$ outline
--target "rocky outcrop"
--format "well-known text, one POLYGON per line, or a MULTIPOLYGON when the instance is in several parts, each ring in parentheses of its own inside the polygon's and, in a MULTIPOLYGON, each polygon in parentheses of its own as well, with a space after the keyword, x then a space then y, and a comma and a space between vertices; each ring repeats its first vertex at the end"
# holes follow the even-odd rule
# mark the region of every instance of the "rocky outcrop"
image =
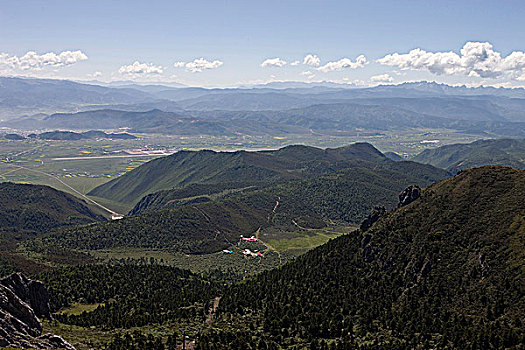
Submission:
POLYGON ((411 185, 404 190, 399 194, 399 199, 398 208, 405 206, 411 203, 417 199, 421 196, 421 189, 419 186, 415 185, 411 185))
POLYGON ((21 273, 17 273, 1 280, 0 279, 0 284, 10 289, 21 299, 26 303, 30 305, 36 316, 40 317, 51 318, 51 315, 49 305, 49 295, 47 290, 41 281, 30 280, 21 273))
POLYGON ((0 347, 19 348, 50 349, 61 349, 74 350, 74 347, 58 336, 50 334, 42 335, 42 324, 37 316, 50 318, 51 316, 49 309, 49 296, 45 287, 41 282, 28 279, 20 273, 17 273, 0 280, 0 347))
POLYGON ((386 212, 386 208, 383 206, 376 206, 368 216, 361 224, 359 229, 363 232, 369 229, 374 223, 378 221, 380 217, 384 215, 386 212))

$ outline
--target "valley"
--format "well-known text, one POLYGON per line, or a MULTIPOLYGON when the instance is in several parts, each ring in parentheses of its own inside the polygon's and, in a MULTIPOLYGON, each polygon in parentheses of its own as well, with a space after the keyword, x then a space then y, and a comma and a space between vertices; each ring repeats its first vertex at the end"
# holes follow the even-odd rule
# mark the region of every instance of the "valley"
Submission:
MULTIPOLYGON (((1 228, 0 271, 5 277, 17 271, 43 282, 49 293, 48 301, 53 319, 42 317, 43 330, 58 335, 77 349, 295 349, 335 349, 474 348, 515 346, 523 341, 521 315, 523 240, 523 156, 521 91, 502 90, 501 95, 471 96, 452 86, 455 97, 446 96, 432 84, 419 87, 413 85, 365 89, 330 88, 264 92, 179 89, 166 89, 161 95, 176 99, 168 103, 135 91, 146 105, 99 105, 41 115, 7 118, 0 137, 0 210, 1 228)), ((43 341, 37 331, 25 336, 35 344, 43 341)))
POLYGON ((525 30, 525 1, 302 0, 150 1, 2 1, 0 8, 0 350, 525 350, 525 30))
MULTIPOLYGON (((210 149, 221 151, 252 150, 271 150, 293 144, 303 144, 319 147, 339 147, 354 142, 370 142, 383 152, 394 152, 404 157, 411 157, 426 149, 430 149, 443 145, 457 143, 467 143, 475 140, 480 136, 458 133, 452 130, 411 130, 404 133, 396 132, 384 132, 380 135, 369 136, 291 135, 269 137, 253 136, 225 137, 203 136, 189 137, 137 134, 138 140, 89 140, 67 141, 14 141, 0 140, 0 156, 3 160, 0 164, 0 181, 9 181, 48 185, 77 196, 77 191, 85 195, 94 188, 163 154, 134 154, 136 150, 193 150, 210 149), (441 141, 435 144, 423 142, 430 138, 441 141)), ((129 206, 123 207, 117 203, 106 202, 102 204, 115 211, 124 213, 130 210, 129 206)))

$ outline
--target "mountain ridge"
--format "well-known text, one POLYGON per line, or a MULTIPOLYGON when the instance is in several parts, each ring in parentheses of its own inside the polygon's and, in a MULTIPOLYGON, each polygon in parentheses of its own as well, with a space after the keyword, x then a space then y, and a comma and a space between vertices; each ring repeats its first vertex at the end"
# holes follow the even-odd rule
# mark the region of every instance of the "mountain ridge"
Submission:
POLYGON ((509 166, 520 169, 525 169, 525 139, 494 139, 490 140, 480 140, 466 144, 454 144, 442 146, 434 149, 425 150, 411 159, 414 161, 432 165, 454 173, 468 168, 486 165, 498 165, 509 166))
POLYGON ((273 151, 248 152, 244 151, 229 152, 199 151, 182 151, 169 156, 153 160, 119 177, 93 189, 89 194, 114 200, 135 203, 145 195, 160 190, 187 185, 194 183, 208 184, 231 183, 236 182, 242 187, 310 177, 350 167, 357 166, 372 168, 379 165, 393 169, 410 168, 424 178, 436 180, 445 177, 446 173, 433 167, 418 165, 417 163, 403 162, 395 163, 386 157, 369 143, 357 143, 344 147, 329 149, 323 149, 306 146, 289 146, 273 151))

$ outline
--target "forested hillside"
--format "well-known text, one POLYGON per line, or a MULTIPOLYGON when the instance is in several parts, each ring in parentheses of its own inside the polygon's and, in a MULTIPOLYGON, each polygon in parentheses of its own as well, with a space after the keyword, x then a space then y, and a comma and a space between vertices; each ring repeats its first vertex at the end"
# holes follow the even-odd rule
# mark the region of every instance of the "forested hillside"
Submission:
POLYGON ((82 265, 71 267, 66 267, 39 274, 38 278, 42 280, 49 290, 51 311, 56 312, 80 301, 90 304, 99 304, 92 312, 77 315, 57 314, 55 317, 62 322, 82 326, 103 326, 111 328, 129 328, 154 323, 160 323, 181 318, 204 318, 204 306, 219 293, 219 284, 205 281, 197 276, 185 270, 145 262, 138 265, 121 264, 116 266, 98 265, 82 265))
POLYGON ((34 271, 42 268, 43 266, 16 253, 16 245, 24 240, 63 226, 73 226, 107 220, 83 201, 72 195, 59 191, 47 186, 9 183, 9 182, 0 183, 0 275, 4 276, 15 271, 34 271))
POLYGON ((22 184, 17 184, 5 182, 0 184, 0 226, 3 230, 15 232, 38 233, 42 233, 60 226, 82 224, 104 220, 104 217, 96 213, 83 201, 69 194, 59 191, 47 186, 22 184))
POLYGON ((217 187, 209 185, 192 185, 171 190, 159 191, 144 197, 130 213, 134 215, 192 204, 205 203, 226 198, 243 202, 246 197, 258 197, 266 194, 279 199, 278 216, 285 207, 292 208, 296 216, 300 216, 301 211, 314 212, 326 219, 337 220, 354 223, 359 223, 375 205, 383 205, 387 207, 393 207, 397 202, 397 194, 411 184, 425 186, 432 182, 403 171, 355 167, 338 171, 318 177, 302 180, 294 180, 274 185, 258 188, 254 186, 234 191, 228 189, 220 193, 216 192, 217 187))
POLYGON ((525 169, 525 139, 496 139, 492 140, 481 140, 466 144, 455 144, 443 146, 435 149, 429 149, 422 152, 413 158, 414 161, 439 167, 455 173, 461 170, 476 167, 487 165, 501 165, 508 166, 520 169, 525 169))
POLYGON ((426 188, 419 199, 384 216, 366 232, 356 231, 336 239, 303 255, 280 269, 269 271, 229 289, 220 302, 221 325, 247 315, 237 328, 251 329, 255 337, 247 338, 217 344, 212 339, 227 339, 228 331, 218 325, 200 340, 199 349, 274 346, 323 349, 330 343, 330 348, 343 349, 356 347, 393 349, 400 348, 511 348, 523 343, 524 280, 525 276, 523 241, 525 234, 525 171, 501 167, 486 167, 465 171, 454 177, 426 188))
MULTIPOLYGON (((207 197, 199 197, 191 202, 181 203, 170 197, 170 191, 160 192, 147 197, 144 202, 138 204, 133 213, 142 213, 116 221, 61 230, 36 241, 27 243, 27 246, 37 250, 39 245, 88 250, 121 247, 160 248, 189 253, 211 253, 227 247, 238 240, 240 235, 248 236, 260 229, 264 230, 270 228, 290 232, 312 228, 321 228, 331 221, 351 223, 359 223, 375 205, 393 207, 397 200, 397 195, 402 189, 411 184, 428 185, 430 181, 400 171, 360 168, 352 168, 315 178, 292 181, 238 194, 234 192, 219 199, 212 200, 207 197), (174 209, 158 211, 170 207, 174 209)), ((415 164, 410 162, 396 163, 391 164, 409 166, 415 164)))
POLYGON ((357 143, 345 147, 330 149, 323 149, 305 146, 290 146, 273 151, 246 152, 182 151, 170 156, 153 160, 93 190, 88 194, 117 201, 137 203, 143 196, 157 191, 194 184, 216 184, 219 193, 225 189, 240 188, 256 185, 264 185, 296 179, 308 178, 347 168, 357 167, 386 169, 407 172, 426 181, 435 181, 443 178, 447 175, 445 171, 426 165, 409 162, 395 162, 389 159, 371 145, 366 143, 357 143))

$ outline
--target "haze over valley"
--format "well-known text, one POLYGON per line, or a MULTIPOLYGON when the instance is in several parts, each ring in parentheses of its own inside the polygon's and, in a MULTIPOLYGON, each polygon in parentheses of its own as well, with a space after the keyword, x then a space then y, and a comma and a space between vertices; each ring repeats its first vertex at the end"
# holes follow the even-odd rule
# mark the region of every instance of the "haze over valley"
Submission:
POLYGON ((522 349, 525 339, 525 56, 523 22, 525 8, 521 2, 411 2, 301 1, 289 0, 260 3, 236 1, 168 2, 12 2, 0 8, 0 164, 0 349, 202 350, 249 349, 267 350, 426 349, 522 349))

